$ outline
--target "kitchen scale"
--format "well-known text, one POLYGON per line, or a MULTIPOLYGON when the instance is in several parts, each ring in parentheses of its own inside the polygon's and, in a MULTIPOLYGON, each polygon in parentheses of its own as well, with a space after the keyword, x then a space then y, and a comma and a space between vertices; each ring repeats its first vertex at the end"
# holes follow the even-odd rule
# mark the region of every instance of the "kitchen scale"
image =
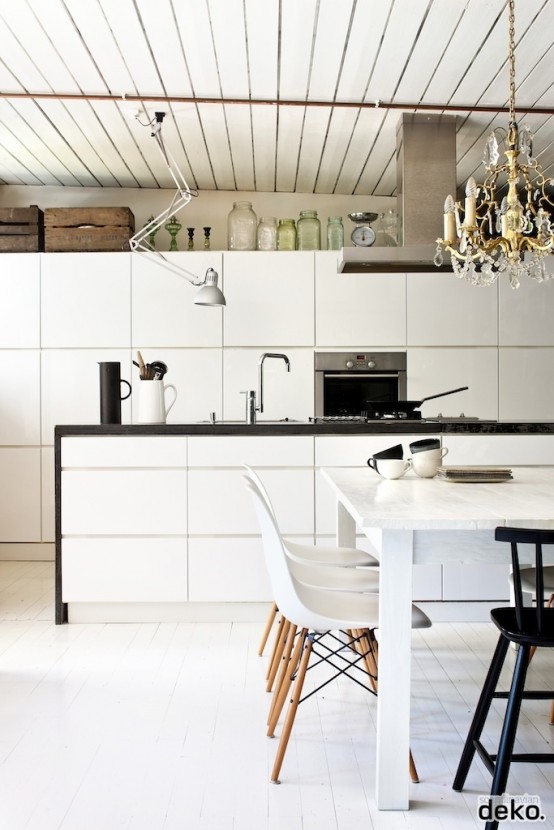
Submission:
POLYGON ((348 214, 349 219, 354 222, 356 226, 351 234, 351 240, 357 247, 369 247, 373 245, 376 238, 376 234, 370 223, 375 221, 378 217, 378 214, 369 212, 356 212, 348 214))

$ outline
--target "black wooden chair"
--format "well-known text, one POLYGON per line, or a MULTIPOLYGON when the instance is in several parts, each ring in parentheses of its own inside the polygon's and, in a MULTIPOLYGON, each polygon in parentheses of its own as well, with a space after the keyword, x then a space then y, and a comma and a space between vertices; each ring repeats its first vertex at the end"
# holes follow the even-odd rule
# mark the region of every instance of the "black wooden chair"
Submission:
MULTIPOLYGON (((476 751, 493 777, 490 796, 501 796, 505 792, 511 762, 553 763, 554 753, 513 753, 517 726, 522 699, 554 699, 554 691, 531 691, 524 688, 530 656, 534 647, 554 647, 554 608, 544 605, 543 556, 542 549, 544 545, 554 545, 554 530, 546 530, 499 527, 495 531, 495 540, 510 543, 512 560, 514 595, 515 602, 514 606, 491 609, 491 619, 501 632, 465 744, 453 785, 453 790, 462 790, 476 751), (480 739, 493 698, 508 699, 497 755, 490 754, 483 745, 480 739), (535 607, 523 607, 520 559, 518 547, 521 544, 532 544, 535 550, 535 595, 537 599, 535 607), (510 643, 515 643, 518 647, 510 692, 497 692, 496 688, 510 643)), ((485 830, 497 830, 499 821, 492 818, 486 822, 485 830)))

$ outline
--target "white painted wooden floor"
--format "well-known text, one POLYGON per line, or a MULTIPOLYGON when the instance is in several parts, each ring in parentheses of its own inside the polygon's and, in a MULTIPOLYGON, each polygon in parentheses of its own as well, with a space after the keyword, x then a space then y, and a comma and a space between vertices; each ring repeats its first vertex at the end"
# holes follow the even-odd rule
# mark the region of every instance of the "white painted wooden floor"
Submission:
MULTIPOLYGON (((480 826, 476 820, 476 797, 488 791, 489 778, 476 760, 464 794, 453 793, 451 783, 473 707, 496 639, 492 625, 481 623, 442 623, 414 635, 412 746, 422 781, 411 788, 411 810, 406 813, 378 813, 374 800, 374 740, 375 700, 349 681, 333 685, 301 706, 279 786, 267 783, 277 742, 264 737, 268 697, 263 689, 266 659, 256 656, 261 624, 100 624, 54 626, 52 563, 0 562, 0 830, 314 830, 467 830, 480 826)), ((540 827, 554 828, 554 766, 513 766, 508 791, 541 795, 546 820, 540 827)), ((548 702, 526 702, 519 733, 520 746, 546 752, 545 742, 554 739, 554 727, 548 726, 548 702)), ((532 662, 531 674, 535 687, 554 686, 552 655, 543 651, 532 662)), ((497 716, 488 730, 494 740, 499 721, 497 716)))

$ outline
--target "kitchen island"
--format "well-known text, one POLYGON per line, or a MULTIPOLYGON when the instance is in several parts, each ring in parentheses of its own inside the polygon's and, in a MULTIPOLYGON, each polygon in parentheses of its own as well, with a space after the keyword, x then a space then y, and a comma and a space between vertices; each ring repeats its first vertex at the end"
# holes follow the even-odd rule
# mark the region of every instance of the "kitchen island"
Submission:
MULTIPOLYGON (((316 544, 332 541, 336 532, 333 494, 319 473, 321 467, 365 467, 369 482, 376 474, 366 466, 367 457, 393 443, 402 443, 408 456, 410 442, 424 435, 439 437, 449 451, 445 464, 554 465, 554 422, 433 421, 421 420, 356 423, 263 422, 253 425, 233 422, 155 425, 83 425, 55 427, 56 528, 56 622, 146 621, 261 618, 271 594, 264 567, 256 520, 241 482, 242 464, 247 463, 257 470, 271 493, 283 534, 293 539, 316 544)), ((414 568, 414 598, 431 604, 440 619, 457 603, 480 603, 485 614, 489 604, 508 595, 503 565, 485 564, 480 573, 453 561, 452 565, 423 564, 414 568)), ((371 547, 371 541, 360 537, 359 544, 371 547)))

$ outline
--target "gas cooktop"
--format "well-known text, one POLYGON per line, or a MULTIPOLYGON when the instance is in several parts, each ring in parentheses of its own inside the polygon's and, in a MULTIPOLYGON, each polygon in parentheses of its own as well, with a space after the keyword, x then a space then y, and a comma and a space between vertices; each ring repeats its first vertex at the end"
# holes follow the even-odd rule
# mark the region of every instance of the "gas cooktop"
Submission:
POLYGON ((333 415, 310 417, 309 421, 313 423, 370 423, 378 421, 387 421, 398 422, 396 421, 419 423, 423 421, 432 423, 455 422, 475 422, 481 420, 474 416, 465 416, 463 413, 458 416, 444 416, 440 414, 436 416, 423 419, 421 413, 413 412, 409 418, 406 413, 399 412, 386 414, 376 417, 370 417, 366 415, 333 415))

